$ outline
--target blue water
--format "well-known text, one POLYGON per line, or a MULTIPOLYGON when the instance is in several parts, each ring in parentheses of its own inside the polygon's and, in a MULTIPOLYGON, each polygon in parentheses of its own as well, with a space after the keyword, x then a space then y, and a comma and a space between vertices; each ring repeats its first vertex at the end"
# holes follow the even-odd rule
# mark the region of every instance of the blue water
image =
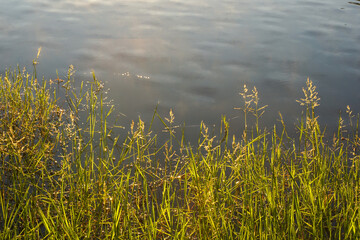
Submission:
POLYGON ((321 102, 318 112, 321 120, 330 127, 335 127, 340 110, 345 111, 347 104, 356 112, 360 111, 360 7, 355 0, 352 4, 347 1, 333 0, 324 1, 306 0, 301 1, 267 0, 180 0, 111 0, 60 0, 56 1, 34 0, 0 1, 0 70, 18 65, 30 67, 38 48, 42 47, 38 72, 48 78, 54 77, 57 69, 63 77, 69 65, 73 64, 77 71, 75 77, 78 81, 91 79, 92 68, 100 80, 104 81, 108 96, 122 115, 121 120, 126 124, 140 115, 145 121, 150 121, 154 108, 157 104, 160 112, 164 113, 173 108, 177 122, 186 122, 187 126, 198 125, 202 119, 209 125, 219 124, 221 114, 226 115, 234 125, 242 126, 241 113, 232 108, 241 106, 240 92, 245 83, 250 87, 256 86, 260 93, 261 103, 269 105, 263 117, 263 124, 272 126, 277 120, 279 110, 289 124, 295 123, 301 114, 301 108, 295 100, 302 96, 301 90, 308 77, 317 85, 321 102))

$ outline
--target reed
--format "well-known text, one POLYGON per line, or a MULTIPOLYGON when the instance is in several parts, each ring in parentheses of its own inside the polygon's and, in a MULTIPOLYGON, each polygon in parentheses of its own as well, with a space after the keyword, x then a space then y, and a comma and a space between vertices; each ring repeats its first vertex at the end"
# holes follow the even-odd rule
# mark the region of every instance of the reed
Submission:
POLYGON ((316 111, 319 101, 315 86, 308 80, 300 104, 304 105, 305 114, 297 127, 297 137, 288 138, 285 124, 268 129, 260 129, 258 122, 265 108, 260 106, 257 90, 249 91, 245 85, 243 94, 244 106, 240 108, 246 118, 242 136, 228 136, 230 126, 228 121, 223 117, 219 136, 213 136, 205 124, 201 123, 198 143, 194 145, 187 144, 185 139, 175 134, 176 126, 174 114, 171 110, 168 117, 161 117, 155 109, 153 121, 160 120, 168 134, 168 141, 161 145, 157 140, 157 134, 140 119, 132 123, 126 136, 115 136, 109 118, 114 108, 103 103, 102 83, 94 76, 89 88, 85 90, 82 84, 77 90, 72 85, 74 69, 70 66, 67 80, 38 80, 36 70, 30 75, 26 70, 8 70, 0 78, 0 191, 0 239, 7 239, 252 239, 360 239, 359 139, 358 130, 359 119, 347 108, 347 121, 340 117, 338 128, 331 142, 324 137, 325 131, 319 124, 316 111))

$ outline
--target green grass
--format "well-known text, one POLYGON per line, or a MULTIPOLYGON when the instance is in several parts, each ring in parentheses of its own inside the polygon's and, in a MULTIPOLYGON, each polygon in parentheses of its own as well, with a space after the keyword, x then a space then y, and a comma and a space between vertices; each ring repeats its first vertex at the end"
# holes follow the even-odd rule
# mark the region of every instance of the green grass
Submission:
POLYGON ((102 94, 102 85, 94 76, 89 89, 71 87, 74 69, 70 67, 67 80, 38 80, 36 70, 31 74, 24 70, 7 71, 0 79, 0 177, 0 239, 241 239, 360 239, 359 143, 358 120, 348 107, 347 122, 340 117, 338 130, 330 141, 324 137, 326 131, 319 125, 315 110, 320 103, 315 87, 308 79, 300 104, 304 105, 304 116, 299 124, 296 138, 288 138, 285 124, 271 129, 260 129, 258 122, 265 108, 260 106, 256 87, 251 91, 245 87, 241 95, 245 105, 239 109, 245 118, 242 136, 228 136, 230 125, 223 116, 219 137, 212 136, 205 124, 201 123, 197 145, 186 144, 186 139, 175 134, 174 114, 170 111, 169 117, 162 117, 155 111, 154 120, 162 123, 169 136, 164 145, 157 142, 157 135, 140 120, 132 124, 127 136, 114 136, 114 126, 110 126, 109 117, 114 109, 104 104, 102 94), (64 89, 65 93, 60 98, 59 89, 64 89), (250 121, 251 115, 256 120, 250 121), (66 104, 60 104, 64 99, 66 104))

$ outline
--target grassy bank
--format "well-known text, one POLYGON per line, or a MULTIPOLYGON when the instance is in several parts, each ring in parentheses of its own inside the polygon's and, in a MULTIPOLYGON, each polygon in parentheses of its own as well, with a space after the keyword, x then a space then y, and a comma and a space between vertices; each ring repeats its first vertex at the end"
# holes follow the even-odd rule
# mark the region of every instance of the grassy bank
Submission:
POLYGON ((175 138, 175 128, 173 112, 162 118, 155 112, 153 121, 161 121, 169 137, 165 144, 159 144, 155 133, 139 119, 132 124, 127 136, 114 136, 108 119, 114 108, 103 105, 102 86, 94 75, 89 89, 73 88, 71 84, 74 70, 70 67, 67 79, 38 80, 35 71, 31 74, 24 70, 7 71, 0 79, 0 191, 0 239, 248 239, 360 239, 359 139, 358 132, 358 120, 348 107, 346 120, 340 119, 338 129, 329 141, 324 138, 324 130, 318 123, 315 110, 319 102, 315 88, 309 80, 304 90, 304 99, 298 100, 304 107, 305 116, 299 124, 296 138, 287 137, 285 126, 265 130, 258 127, 258 120, 265 109, 259 105, 257 89, 250 91, 245 86, 241 96, 245 105, 239 109, 246 120, 255 115, 255 121, 245 120, 242 136, 228 136, 229 123, 223 117, 221 131, 217 137, 211 136, 205 124, 201 124, 198 144, 190 146, 184 138, 175 138))

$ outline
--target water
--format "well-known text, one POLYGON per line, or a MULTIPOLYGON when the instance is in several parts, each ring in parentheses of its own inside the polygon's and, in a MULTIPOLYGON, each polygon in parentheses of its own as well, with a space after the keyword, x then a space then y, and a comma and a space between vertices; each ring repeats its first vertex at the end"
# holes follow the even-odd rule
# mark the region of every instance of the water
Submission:
POLYGON ((260 93, 261 103, 269 105, 263 119, 263 125, 271 125, 277 122, 279 110, 291 125, 300 117, 301 109, 296 102, 302 95, 301 90, 308 76, 318 87, 321 103, 319 109, 320 119, 331 128, 335 126, 340 109, 344 112, 348 104, 356 112, 360 112, 360 10, 359 1, 348 2, 336 0, 322 1, 309 0, 299 1, 270 0, 266 1, 254 0, 147 0, 115 0, 111 1, 97 0, 62 0, 56 1, 34 0, 0 1, 0 70, 17 64, 30 66, 39 46, 43 46, 38 71, 47 78, 54 77, 58 68, 60 76, 64 76, 69 65, 73 64, 78 72, 75 76, 78 81, 91 79, 92 68, 109 89, 108 96, 123 115, 120 120, 126 124, 139 116, 149 122, 156 104, 162 114, 173 108, 177 122, 185 122, 187 126, 198 125, 202 119, 209 125, 219 124, 221 114, 226 115, 234 125, 242 126, 241 113, 232 109, 243 104, 238 94, 245 84, 257 87, 260 93))

